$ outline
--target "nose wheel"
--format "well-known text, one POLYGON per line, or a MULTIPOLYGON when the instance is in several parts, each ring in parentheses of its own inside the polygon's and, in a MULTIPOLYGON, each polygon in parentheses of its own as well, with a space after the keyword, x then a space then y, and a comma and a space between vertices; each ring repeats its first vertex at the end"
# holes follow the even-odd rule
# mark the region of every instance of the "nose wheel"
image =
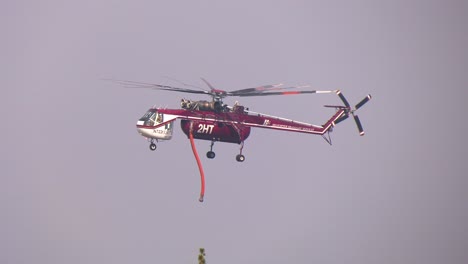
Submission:
POLYGON ((155 151, 157 147, 155 143, 151 143, 149 146, 149 147, 151 151, 155 151))
MULTIPOLYGON (((148 139, 148 140, 150 143, 149 147, 151 151, 155 151, 157 147, 155 143, 155 139, 148 139)), ((156 141, 157 143, 157 138, 156 141)))

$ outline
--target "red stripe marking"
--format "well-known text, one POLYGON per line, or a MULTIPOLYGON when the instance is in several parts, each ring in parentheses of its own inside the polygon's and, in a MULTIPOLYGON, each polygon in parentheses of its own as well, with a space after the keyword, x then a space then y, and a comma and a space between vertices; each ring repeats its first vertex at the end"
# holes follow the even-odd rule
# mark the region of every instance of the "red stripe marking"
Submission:
POLYGON ((283 95, 289 95, 300 94, 300 92, 298 91, 290 91, 288 92, 283 92, 283 95))

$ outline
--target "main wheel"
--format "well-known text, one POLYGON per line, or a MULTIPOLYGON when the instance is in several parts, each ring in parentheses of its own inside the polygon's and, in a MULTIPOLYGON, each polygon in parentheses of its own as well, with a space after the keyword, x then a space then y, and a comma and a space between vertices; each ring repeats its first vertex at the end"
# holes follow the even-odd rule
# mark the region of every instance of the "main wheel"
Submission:
POLYGON ((211 151, 208 151, 207 154, 206 154, 209 159, 211 159, 215 158, 215 152, 211 151))
POLYGON ((239 154, 236 156, 236 160, 239 162, 243 162, 245 160, 245 156, 241 154, 239 154))
POLYGON ((151 151, 155 151, 157 147, 156 144, 152 143, 151 143, 149 147, 151 151))

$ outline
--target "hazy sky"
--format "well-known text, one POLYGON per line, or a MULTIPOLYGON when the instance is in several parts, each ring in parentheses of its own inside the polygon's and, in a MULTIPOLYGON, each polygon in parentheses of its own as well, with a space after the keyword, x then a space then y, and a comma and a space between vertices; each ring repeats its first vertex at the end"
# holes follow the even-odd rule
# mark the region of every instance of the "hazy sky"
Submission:
MULTIPOLYGON (((2 124, 0 158, 0 263, 82 264, 105 263, 197 263, 198 248, 205 247, 207 263, 409 263, 468 263, 467 140, 464 107, 468 98, 468 1, 88 1, 46 1, 0 1, 0 67, 2 124), (159 144, 156 152, 151 152, 145 139, 137 135, 135 122, 152 105, 178 108, 180 98, 205 99, 209 98, 159 91, 126 89, 99 79, 112 78, 177 85, 163 76, 169 76, 201 87, 203 76, 219 89, 231 90, 278 82, 290 85, 310 84, 313 89, 340 89, 353 104, 370 92, 374 99, 358 111, 367 135, 360 138, 353 121, 341 122, 332 134, 334 146, 330 146, 318 136, 254 129, 244 147, 245 163, 236 162, 239 145, 215 143, 216 159, 208 160, 204 154, 209 148, 209 141, 196 141, 207 177, 205 203, 198 203, 199 175, 189 142, 177 123, 173 140, 159 144)), ((254 111, 320 124, 335 112, 321 106, 340 102, 335 94, 259 98, 229 98, 224 102, 232 104, 236 99, 254 111)))

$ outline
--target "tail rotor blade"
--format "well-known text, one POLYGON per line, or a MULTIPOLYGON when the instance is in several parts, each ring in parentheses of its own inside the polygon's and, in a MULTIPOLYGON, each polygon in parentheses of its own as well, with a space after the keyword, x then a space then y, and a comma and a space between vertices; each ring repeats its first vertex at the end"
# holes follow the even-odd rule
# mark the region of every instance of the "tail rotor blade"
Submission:
POLYGON ((358 129, 359 131, 360 136, 363 136, 365 134, 361 123, 359 117, 357 115, 353 115, 355 121, 358 129))
POLYGON ((341 92, 339 89, 336 93, 337 93, 337 94, 340 98, 347 108, 350 108, 350 104, 349 103, 342 93, 341 92))
POLYGON ((366 103, 372 98, 370 94, 368 94, 368 95, 357 104, 356 103, 355 110, 356 110, 363 106, 366 103))
POLYGON ((347 119, 349 116, 350 115, 346 114, 337 119, 334 123, 337 124, 347 119))

